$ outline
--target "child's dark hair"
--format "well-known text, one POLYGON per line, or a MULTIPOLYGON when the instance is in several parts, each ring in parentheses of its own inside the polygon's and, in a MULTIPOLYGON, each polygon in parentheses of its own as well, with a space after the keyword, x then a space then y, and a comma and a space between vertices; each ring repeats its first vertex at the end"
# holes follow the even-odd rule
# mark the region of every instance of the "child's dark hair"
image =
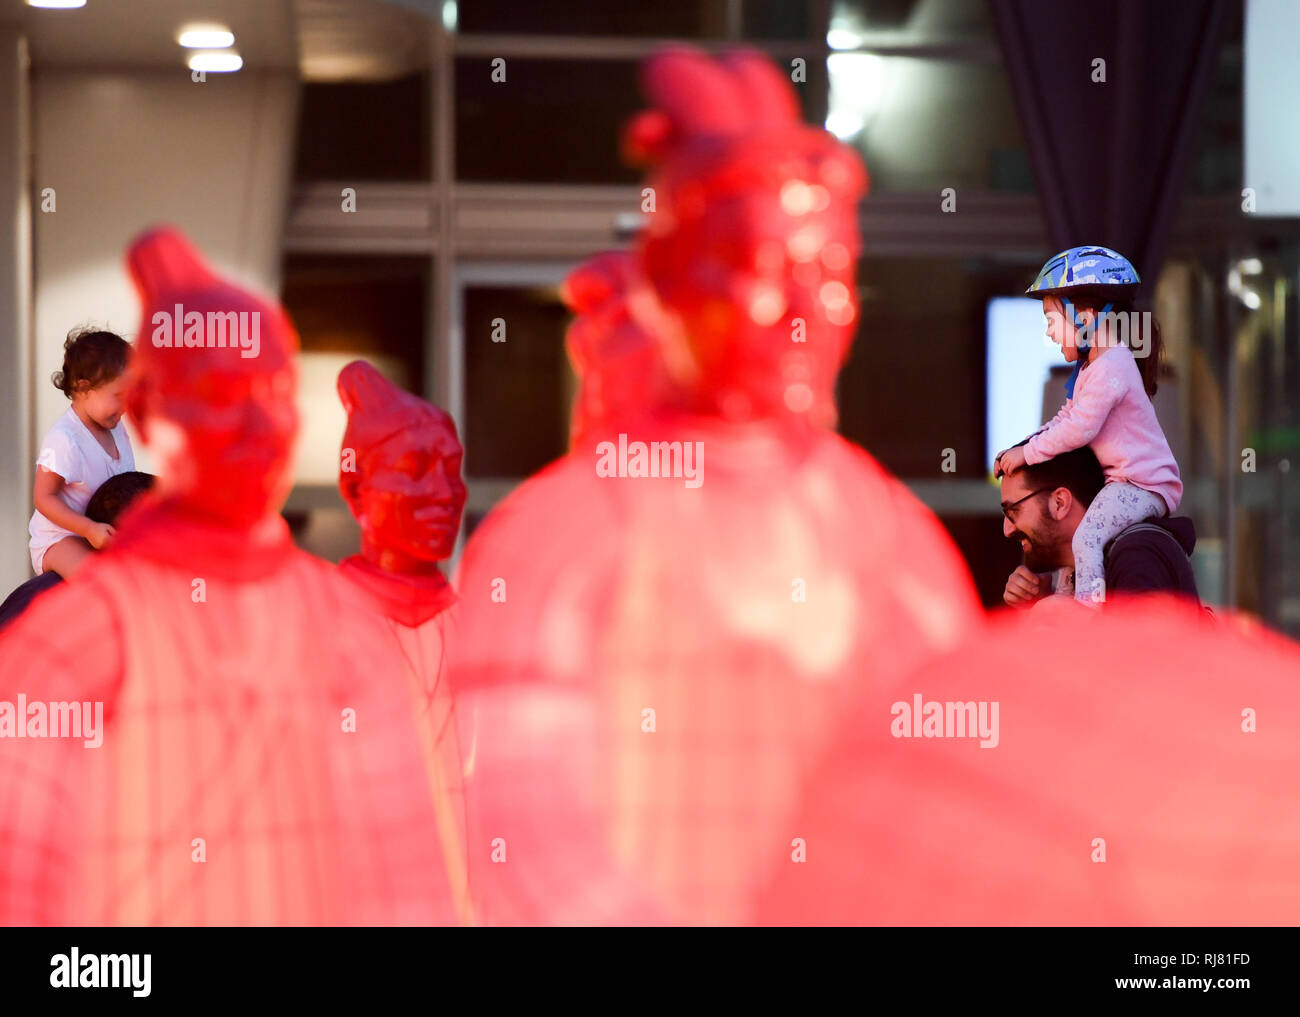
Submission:
POLYGON ((64 347, 63 369, 54 373, 51 379, 54 385, 71 398, 76 391, 93 389, 114 379, 125 370, 131 347, 123 338, 112 332, 86 327, 69 331, 64 347))
MULTIPOLYGON (((1145 349, 1147 355, 1135 357, 1145 390, 1150 398, 1155 396, 1164 355, 1164 350, 1160 327, 1154 313, 1150 313, 1149 318, 1144 315, 1138 318, 1138 322, 1149 321, 1149 335, 1141 335, 1141 324, 1131 333, 1126 333, 1127 344, 1132 350, 1145 349)), ((1098 315, 1110 303, 1110 313, 1127 315, 1135 309, 1131 300, 1107 299, 1105 295, 1087 292, 1070 295, 1066 298, 1074 305, 1075 311, 1090 310, 1098 315)))

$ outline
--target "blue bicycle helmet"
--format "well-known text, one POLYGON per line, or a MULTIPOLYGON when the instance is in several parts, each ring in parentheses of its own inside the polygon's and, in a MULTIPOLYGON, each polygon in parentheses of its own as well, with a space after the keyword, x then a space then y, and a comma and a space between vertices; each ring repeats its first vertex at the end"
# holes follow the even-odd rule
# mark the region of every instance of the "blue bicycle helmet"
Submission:
MULTIPOLYGON (((1082 245, 1060 252, 1045 263, 1034 282, 1026 291, 1026 296, 1035 297, 1057 296, 1067 300, 1072 296, 1090 296, 1108 301, 1100 311, 1103 315, 1111 311, 1115 301, 1127 302, 1135 295, 1141 281, 1138 272, 1129 260, 1114 250, 1096 245, 1082 245)), ((1086 363, 1089 344, 1086 338, 1078 343, 1079 356, 1066 386, 1066 398, 1072 398, 1075 384, 1086 363)), ((1073 320, 1077 328, 1082 325, 1076 313, 1073 320)))
POLYGON ((1043 266, 1033 284, 1025 291, 1027 296, 1038 297, 1088 292, 1122 301, 1134 295, 1141 281, 1138 273, 1130 261, 1114 250, 1094 245, 1072 247, 1054 256, 1043 266))

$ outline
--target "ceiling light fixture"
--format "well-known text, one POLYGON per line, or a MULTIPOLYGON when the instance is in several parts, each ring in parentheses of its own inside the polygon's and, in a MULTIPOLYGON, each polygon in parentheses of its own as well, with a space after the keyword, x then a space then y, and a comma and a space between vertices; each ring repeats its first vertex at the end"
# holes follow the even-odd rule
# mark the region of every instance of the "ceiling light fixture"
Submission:
POLYGON ((228 51, 200 51, 192 53, 189 57, 187 62, 190 69, 197 72, 225 73, 238 71, 243 66, 243 60, 236 52, 228 51))
POLYGON ((184 26, 178 35, 177 40, 182 47, 194 49, 222 49, 232 46, 235 40, 234 34, 223 26, 215 24, 193 24, 184 26))

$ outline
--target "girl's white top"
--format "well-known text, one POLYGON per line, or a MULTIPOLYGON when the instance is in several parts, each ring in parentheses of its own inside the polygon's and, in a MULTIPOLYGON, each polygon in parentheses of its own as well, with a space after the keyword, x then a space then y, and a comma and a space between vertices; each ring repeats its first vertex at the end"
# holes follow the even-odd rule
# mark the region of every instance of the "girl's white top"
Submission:
MULTIPOLYGON (((111 432, 120 457, 114 460, 82 422, 70 406, 43 438, 36 463, 61 476, 66 482, 59 496, 73 511, 83 514, 94 492, 109 478, 135 469, 133 453, 123 419, 111 432)), ((33 568, 37 574, 41 574, 44 553, 49 547, 63 538, 76 535, 51 521, 39 511, 34 511, 29 524, 29 547, 33 568)))

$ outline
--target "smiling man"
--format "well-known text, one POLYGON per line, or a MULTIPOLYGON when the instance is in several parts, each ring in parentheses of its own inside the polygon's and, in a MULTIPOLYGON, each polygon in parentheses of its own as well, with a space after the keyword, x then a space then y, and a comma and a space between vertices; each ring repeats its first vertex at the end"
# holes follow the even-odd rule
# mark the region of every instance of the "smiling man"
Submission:
MULTIPOLYGON (((1056 592, 1073 593, 1074 559, 1072 545, 1073 536, 1090 503, 1103 486, 1104 476, 1095 455, 1086 446, 1032 466, 1024 466, 1001 477, 1001 494, 1004 536, 1021 544, 1025 562, 1009 576, 1003 600, 1012 607, 1028 607, 1053 592, 1053 573, 1059 572, 1056 592)), ((1199 599, 1190 559, 1196 541, 1192 520, 1181 516, 1137 523, 1121 532, 1105 549, 1105 593, 1173 592, 1199 599)))

